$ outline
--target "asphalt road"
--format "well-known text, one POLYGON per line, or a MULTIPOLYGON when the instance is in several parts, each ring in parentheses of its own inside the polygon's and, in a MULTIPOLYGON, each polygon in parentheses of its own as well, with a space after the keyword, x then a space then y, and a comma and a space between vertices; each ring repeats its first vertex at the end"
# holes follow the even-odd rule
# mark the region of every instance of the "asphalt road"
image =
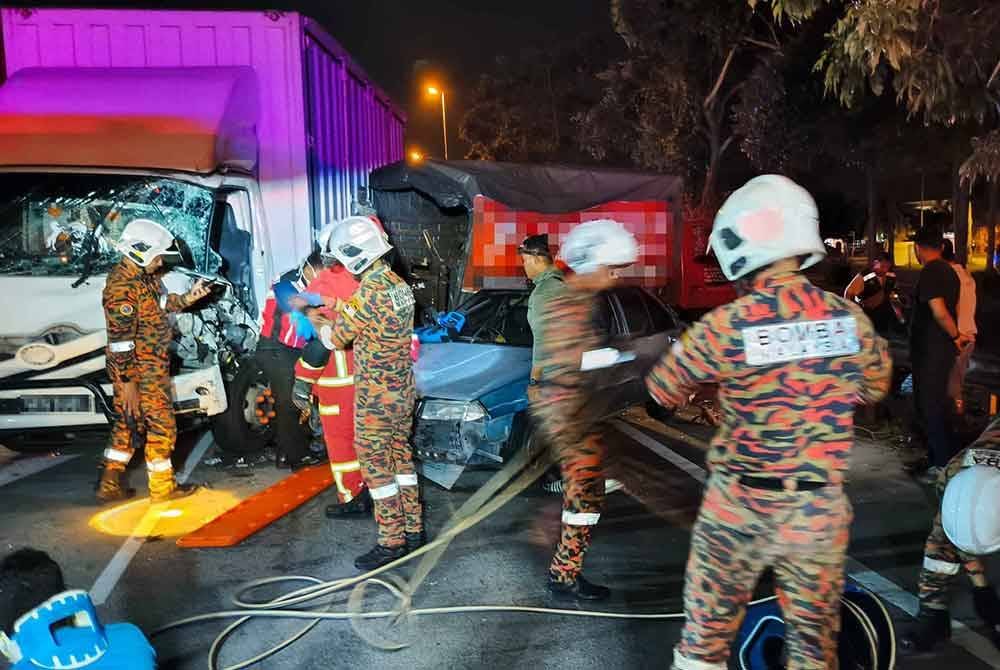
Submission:
MULTIPOLYGON (((191 480, 210 483, 202 509, 185 509, 185 516, 156 525, 148 538, 128 538, 146 509, 141 503, 109 516, 91 502, 100 444, 94 441, 70 445, 58 456, 20 456, 0 450, 0 553, 27 545, 46 550, 62 565, 69 586, 91 589, 105 621, 128 620, 149 631, 182 617, 228 608, 235 588, 248 580, 284 574, 308 575, 329 580, 355 575, 351 561, 375 541, 371 520, 327 520, 321 511, 333 496, 324 494, 231 549, 181 549, 173 541, 184 525, 269 485, 285 474, 266 464, 234 471, 203 464, 206 436, 183 435, 174 459, 180 472, 188 463, 191 480)), ((474 613, 418 617, 390 631, 383 622, 361 622, 362 630, 410 643, 403 651, 387 652, 370 647, 345 621, 325 622, 295 645, 254 668, 516 668, 667 668, 680 628, 679 621, 619 620, 518 613, 474 613)), ((614 598, 599 609, 612 612, 647 613, 679 611, 690 528, 700 500, 702 454, 642 415, 635 414, 610 435, 610 474, 624 481, 627 491, 611 495, 587 561, 587 576, 614 589, 614 598)), ((559 527, 560 499, 532 487, 454 541, 413 596, 414 608, 475 604, 551 606, 544 589, 546 568, 559 527)), ((849 571, 888 599, 900 632, 909 625, 922 549, 934 505, 931 491, 906 478, 890 449, 859 439, 850 475, 849 490, 855 509, 849 571)), ((983 637, 964 580, 957 590, 952 616, 969 627, 956 629, 955 640, 931 656, 900 658, 897 668, 1000 668, 1000 656, 983 637)), ((209 645, 223 623, 207 623, 155 638, 162 668, 204 668, 209 645)), ((432 538, 492 472, 467 472, 450 493, 424 482, 428 525, 432 538)), ((301 622, 257 621, 237 633, 221 654, 224 664, 236 663, 301 628, 301 622)), ((708 429, 677 423, 676 428, 704 440, 708 429)), ((392 607, 389 598, 374 594, 365 609, 392 607)), ((132 471, 133 483, 144 485, 141 468, 132 471)), ((407 578, 414 568, 406 565, 399 573, 407 578)), ((345 597, 334 608, 343 612, 345 597)))

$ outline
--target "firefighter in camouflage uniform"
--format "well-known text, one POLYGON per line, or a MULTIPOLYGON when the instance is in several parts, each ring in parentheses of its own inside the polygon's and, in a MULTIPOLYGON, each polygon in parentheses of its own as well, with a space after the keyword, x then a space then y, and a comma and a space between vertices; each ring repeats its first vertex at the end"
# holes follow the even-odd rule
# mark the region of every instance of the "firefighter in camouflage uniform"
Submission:
POLYGON ((102 503, 122 500, 133 496, 135 491, 122 486, 121 477, 136 449, 144 445, 151 501, 159 502, 191 494, 196 487, 179 485, 175 480, 171 460, 176 434, 169 367, 169 348, 172 338, 172 326, 167 314, 185 309, 209 294, 209 287, 200 279, 186 295, 167 294, 159 277, 165 262, 180 257, 175 240, 169 231, 153 221, 140 219, 130 222, 124 229, 117 247, 125 257, 109 273, 103 294, 108 342, 106 352, 108 374, 114 386, 114 404, 118 415, 113 424, 109 445, 104 454, 103 471, 96 496, 102 503))
POLYGON ((636 239, 616 221, 601 220, 579 224, 564 239, 561 255, 574 274, 566 279, 564 289, 550 299, 540 316, 542 337, 532 363, 537 376, 528 387, 530 413, 534 423, 558 460, 563 486, 563 508, 560 540, 550 566, 548 587, 555 597, 582 600, 603 600, 610 596, 609 588, 588 582, 581 574, 584 556, 591 542, 591 531, 600 518, 605 492, 603 465, 605 451, 602 424, 586 416, 584 409, 588 398, 586 369, 591 355, 606 346, 607 334, 600 332, 595 324, 594 311, 595 295, 616 283, 615 269, 635 262, 638 252, 636 239))
POLYGON ((365 483, 373 502, 379 541, 372 550, 356 559, 355 567, 366 572, 387 564, 424 545, 424 536, 418 483, 408 439, 411 430, 415 393, 411 354, 415 300, 409 285, 391 270, 384 258, 392 249, 379 223, 368 217, 348 217, 338 224, 329 239, 328 251, 361 282, 356 293, 340 310, 334 323, 319 326, 320 338, 328 348, 342 351, 353 344, 355 367, 355 447, 365 483))
POLYGON ((691 541, 684 591, 685 625, 672 662, 676 670, 725 670, 732 643, 761 572, 773 567, 777 594, 787 625, 788 670, 835 668, 847 542, 852 511, 842 486, 853 441, 854 404, 878 402, 889 389, 891 366, 887 345, 858 306, 812 285, 802 272, 825 256, 815 203, 806 191, 783 176, 765 175, 752 180, 730 196, 717 214, 709 243, 729 280, 741 281, 743 297, 715 310, 691 327, 648 375, 647 386, 660 405, 677 408, 703 383, 718 383, 722 422, 712 441, 707 459, 710 474, 691 541))
POLYGON ((979 557, 1000 550, 1000 456, 1000 416, 997 416, 972 445, 952 458, 937 480, 937 490, 942 502, 925 545, 924 559, 918 582, 920 606, 915 629, 903 639, 904 649, 915 651, 930 651, 940 642, 951 637, 950 594, 954 579, 964 570, 973 585, 973 602, 976 613, 990 627, 994 644, 1000 647, 1000 599, 987 581, 984 565, 979 557))

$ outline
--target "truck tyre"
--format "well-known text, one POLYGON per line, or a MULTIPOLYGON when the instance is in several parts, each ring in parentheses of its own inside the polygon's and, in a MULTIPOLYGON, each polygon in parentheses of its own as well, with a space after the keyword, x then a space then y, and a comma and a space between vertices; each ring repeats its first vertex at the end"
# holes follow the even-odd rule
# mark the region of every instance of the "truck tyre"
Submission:
POLYGON ((212 418, 212 431, 216 444, 225 451, 236 454, 247 454, 259 452, 271 441, 272 431, 270 427, 261 423, 255 415, 256 405, 256 398, 269 384, 266 376, 253 358, 242 358, 239 363, 239 368, 233 380, 226 385, 228 404, 228 410, 212 418))

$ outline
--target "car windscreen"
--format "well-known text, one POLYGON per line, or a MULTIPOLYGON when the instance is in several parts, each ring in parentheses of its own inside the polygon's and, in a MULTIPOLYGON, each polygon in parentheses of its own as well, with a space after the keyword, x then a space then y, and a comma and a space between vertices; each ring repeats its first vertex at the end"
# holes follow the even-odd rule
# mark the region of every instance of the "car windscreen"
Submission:
POLYGON ((515 346, 531 346, 532 342, 531 330, 527 318, 528 292, 493 292, 485 291, 477 294, 465 302, 458 310, 465 316, 466 322, 457 335, 458 341, 500 344, 515 346))
POLYGON ((218 269, 221 260, 209 248, 209 233, 215 197, 210 189, 173 179, 133 175, 94 175, 70 173, 8 173, 0 177, 0 274, 78 276, 84 273, 100 274, 108 271, 119 257, 114 246, 126 224, 136 219, 148 219, 163 225, 181 241, 182 249, 189 250, 192 264, 198 270, 212 272, 218 269))

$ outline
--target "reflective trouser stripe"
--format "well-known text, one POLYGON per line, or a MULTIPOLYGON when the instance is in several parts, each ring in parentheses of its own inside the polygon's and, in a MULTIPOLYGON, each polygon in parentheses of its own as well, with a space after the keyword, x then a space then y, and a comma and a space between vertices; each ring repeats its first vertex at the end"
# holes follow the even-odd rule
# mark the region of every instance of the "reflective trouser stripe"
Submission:
POLYGON ((562 516, 562 522, 568 525, 581 526, 591 526, 597 524, 601 515, 598 513, 575 513, 567 511, 563 511, 562 516))
POLYGON ((958 574, 961 568, 961 564, 947 562, 924 556, 923 565, 924 569, 939 574, 952 576, 958 574))
POLYGON ((348 373, 348 369, 346 352, 342 350, 334 350, 334 355, 337 373, 337 377, 343 379, 349 378, 354 379, 348 373))
POLYGON ((376 488, 370 490, 371 497, 374 499, 379 500, 387 498, 398 494, 399 490, 396 482, 392 482, 392 483, 376 488))
POLYGON ((127 452, 108 447, 105 451, 103 455, 105 459, 122 463, 128 463, 132 456, 127 452))
POLYGON ((418 478, 416 474, 400 474, 396 476, 397 485, 402 486, 418 486, 418 478))
POLYGON ((172 469, 172 465, 170 459, 156 459, 147 461, 147 468, 150 473, 161 473, 170 472, 172 469))
POLYGON ((344 387, 354 385, 354 375, 341 377, 322 377, 316 381, 316 384, 322 387, 333 388, 344 387))
POLYGON ((674 653, 674 658, 672 668, 674 670, 727 670, 727 663, 712 663, 688 658, 682 655, 675 648, 674 653))
POLYGON ((161 294, 159 301, 159 305, 161 310, 165 310, 167 305, 168 296, 165 294, 161 294))
POLYGON ((340 405, 327 405, 319 404, 319 410, 320 414, 324 416, 340 416, 340 405))
POLYGON ((135 342, 130 340, 130 341, 109 342, 109 349, 111 353, 123 353, 131 351, 135 349, 135 342))
POLYGON ((335 472, 345 473, 360 470, 360 463, 356 459, 355 461, 336 463, 331 462, 330 466, 332 471, 335 472))

